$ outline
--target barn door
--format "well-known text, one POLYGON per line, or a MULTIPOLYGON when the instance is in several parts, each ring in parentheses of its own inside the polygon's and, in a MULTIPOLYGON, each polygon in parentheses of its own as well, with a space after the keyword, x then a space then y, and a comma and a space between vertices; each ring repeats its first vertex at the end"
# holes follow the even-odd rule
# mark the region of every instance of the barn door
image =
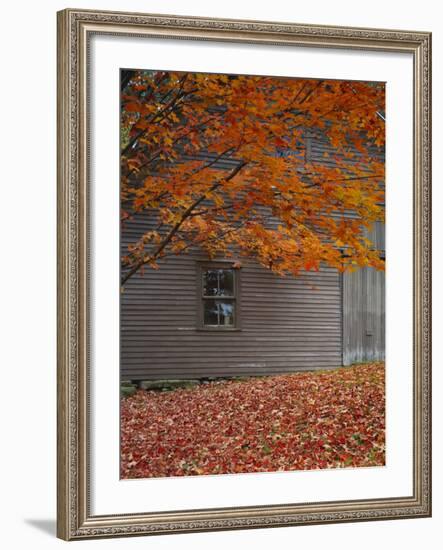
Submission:
POLYGON ((347 365, 371 361, 384 360, 385 356, 385 273, 371 268, 362 268, 352 273, 344 273, 342 289, 343 303, 342 325, 343 337, 343 364, 347 365))

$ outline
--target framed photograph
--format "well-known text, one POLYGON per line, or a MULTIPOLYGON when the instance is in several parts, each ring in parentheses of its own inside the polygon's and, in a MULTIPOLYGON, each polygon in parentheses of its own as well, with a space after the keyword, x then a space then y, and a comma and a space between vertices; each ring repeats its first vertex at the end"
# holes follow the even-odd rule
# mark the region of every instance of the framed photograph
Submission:
POLYGON ((430 390, 430 102, 431 36, 428 32, 337 27, 69 9, 58 13, 58 536, 64 540, 422 517, 431 515, 430 390))

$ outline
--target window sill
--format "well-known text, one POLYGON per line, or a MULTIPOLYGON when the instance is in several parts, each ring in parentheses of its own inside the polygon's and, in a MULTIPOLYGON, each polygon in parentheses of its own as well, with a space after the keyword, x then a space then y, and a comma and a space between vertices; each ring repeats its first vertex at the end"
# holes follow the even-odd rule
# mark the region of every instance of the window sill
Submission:
POLYGON ((242 329, 238 327, 231 328, 227 328, 205 327, 197 327, 196 330, 200 332, 217 332, 221 333, 228 332, 238 332, 242 331, 242 329))

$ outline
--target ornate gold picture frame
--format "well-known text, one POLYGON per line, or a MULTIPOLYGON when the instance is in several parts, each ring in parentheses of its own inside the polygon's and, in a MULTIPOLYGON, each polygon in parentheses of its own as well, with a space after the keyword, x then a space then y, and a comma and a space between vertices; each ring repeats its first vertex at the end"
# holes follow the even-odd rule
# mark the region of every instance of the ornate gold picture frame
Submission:
MULTIPOLYGON (((229 20, 174 16, 67 9, 58 13, 58 471, 58 536, 65 540, 137 535, 145 535, 390 519, 426 517, 431 516, 431 386, 431 305, 431 248, 430 196, 431 188, 431 34, 426 32, 335 27, 269 22, 229 20), (96 513, 92 506, 94 497, 91 481, 95 474, 90 450, 95 431, 90 412, 93 404, 91 350, 93 346, 93 291, 90 280, 92 219, 94 215, 91 200, 91 151, 95 144, 91 139, 91 82, 96 68, 91 61, 91 40, 96 36, 135 39, 196 41, 203 44, 244 44, 277 48, 316 48, 321 52, 341 49, 361 56, 366 52, 410 55, 413 69, 411 88, 413 100, 412 191, 412 235, 404 236, 410 249, 413 292, 404 299, 412 304, 412 332, 403 336, 411 345, 411 369, 406 371, 412 389, 411 438, 413 449, 409 475, 412 492, 404 496, 313 501, 299 501, 295 494, 292 502, 214 507, 156 509, 154 502, 151 511, 96 513)), ((119 163, 117 143, 114 163, 119 163)))

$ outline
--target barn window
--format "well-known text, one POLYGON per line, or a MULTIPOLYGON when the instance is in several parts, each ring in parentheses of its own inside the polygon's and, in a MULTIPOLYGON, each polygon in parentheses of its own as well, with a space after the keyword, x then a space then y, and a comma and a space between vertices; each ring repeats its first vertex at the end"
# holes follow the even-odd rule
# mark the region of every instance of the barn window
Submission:
POLYGON ((205 264, 200 266, 200 302, 199 322, 200 328, 206 329, 225 330, 231 330, 239 327, 238 297, 238 274, 239 270, 234 268, 231 263, 225 264, 205 264))

